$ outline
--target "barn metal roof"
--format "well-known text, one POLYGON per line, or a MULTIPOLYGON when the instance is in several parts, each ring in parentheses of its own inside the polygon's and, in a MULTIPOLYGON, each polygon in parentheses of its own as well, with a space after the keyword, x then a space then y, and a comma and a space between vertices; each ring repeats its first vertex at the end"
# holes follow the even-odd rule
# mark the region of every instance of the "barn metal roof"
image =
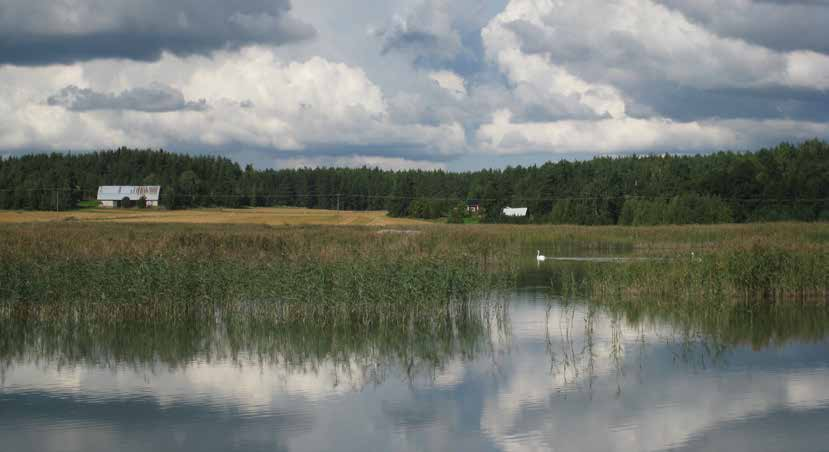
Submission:
POLYGON ((148 201, 158 201, 160 193, 160 186, 100 186, 98 190, 97 200, 102 201, 116 201, 121 200, 126 197, 131 200, 136 201, 143 197, 148 201))
POLYGON ((503 210, 503 214, 507 216, 522 217, 527 215, 528 208, 525 207, 521 208, 517 208, 505 207, 503 210))

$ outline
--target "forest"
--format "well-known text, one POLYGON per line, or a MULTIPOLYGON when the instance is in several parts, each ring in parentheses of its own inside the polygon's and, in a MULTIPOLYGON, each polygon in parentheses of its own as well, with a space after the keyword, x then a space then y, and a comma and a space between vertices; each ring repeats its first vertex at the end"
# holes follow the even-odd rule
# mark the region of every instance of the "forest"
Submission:
POLYGON ((448 218, 448 222, 464 222, 469 204, 480 204, 477 221, 598 225, 603 224, 639 225, 779 221, 828 221, 829 213, 829 144, 818 139, 796 144, 787 143, 754 152, 720 152, 702 155, 633 155, 618 157, 599 157, 583 161, 567 161, 466 172, 431 170, 392 171, 375 168, 332 168, 256 169, 223 157, 180 154, 159 150, 118 149, 86 153, 52 153, 0 158, 0 209, 27 210, 66 210, 78 208, 83 200, 95 200, 98 185, 161 185, 161 208, 178 209, 201 207, 297 206, 311 208, 353 210, 388 210, 390 215, 429 219, 448 218), (505 206, 529 208, 527 218, 504 217, 501 213, 505 206))

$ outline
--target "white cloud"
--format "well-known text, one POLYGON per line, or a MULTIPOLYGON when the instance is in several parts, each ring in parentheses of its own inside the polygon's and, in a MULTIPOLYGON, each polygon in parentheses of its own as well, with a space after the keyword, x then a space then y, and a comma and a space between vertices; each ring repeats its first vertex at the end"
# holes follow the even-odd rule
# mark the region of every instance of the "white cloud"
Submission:
POLYGON ((508 154, 518 154, 531 150, 537 152, 592 152, 609 153, 629 150, 682 149, 706 149, 732 146, 737 143, 735 134, 727 128, 699 123, 677 123, 663 119, 638 119, 632 118, 589 120, 570 120, 541 123, 513 123, 509 111, 498 111, 493 116, 493 122, 481 126, 476 137, 481 146, 495 153, 508 154))
POLYGON ((610 2, 603 0, 512 0, 504 12, 495 18, 484 30, 489 52, 500 52, 507 48, 520 48, 544 56, 552 62, 563 62, 591 80, 619 83, 632 79, 645 81, 659 79, 705 88, 724 87, 751 87, 778 85, 815 89, 827 89, 825 74, 814 74, 826 67, 829 57, 818 52, 780 52, 735 38, 724 38, 689 20, 679 12, 649 0, 618 0, 610 2))
MULTIPOLYGON (((125 60, 105 59, 99 54, 78 54, 80 64, 37 66, 55 55, 31 59, 32 67, 0 66, 0 152, 107 148, 120 145, 222 153, 231 158, 255 154, 256 164, 302 162, 345 164, 377 158, 380 166, 454 167, 453 161, 486 161, 488 155, 524 155, 541 160, 548 153, 577 152, 587 154, 648 150, 705 152, 726 147, 744 149, 813 137, 829 138, 829 58, 819 32, 807 33, 799 40, 784 34, 769 12, 780 11, 804 24, 826 11, 813 4, 786 5, 735 0, 518 0, 486 2, 481 0, 397 0, 381 3, 362 1, 340 7, 321 0, 306 0, 273 14, 248 13, 230 5, 218 12, 253 35, 251 40, 193 50, 169 43, 170 53, 124 55, 125 60), (315 28, 318 36, 284 47, 282 37, 263 35, 279 17, 294 18, 315 28), (743 26, 733 11, 718 17, 714 12, 728 6, 751 15, 757 24, 743 26)), ((130 6, 123 2, 107 5, 107 15, 83 19, 81 7, 61 6, 66 14, 46 14, 47 21, 27 21, 26 29, 38 34, 54 22, 61 32, 100 33, 121 22, 130 6)), ((216 15, 195 16, 179 9, 174 19, 141 10, 143 19, 188 34, 187 27, 216 15)))
POLYGON ((412 160, 396 157, 373 156, 357 155, 349 156, 332 156, 287 158, 274 160, 274 166, 281 168, 324 167, 367 167, 371 168, 375 167, 388 170, 419 169, 427 170, 446 169, 446 164, 427 160, 412 160))
POLYGON ((571 99, 592 110, 598 116, 624 117, 625 113, 625 104, 617 90, 612 86, 601 84, 591 84, 571 74, 564 68, 550 63, 543 57, 536 55, 526 55, 514 48, 509 48, 499 51, 496 57, 499 66, 516 87, 515 92, 519 99, 525 103, 543 101, 550 101, 556 98, 571 99))
POLYGON ((829 89, 829 59, 826 55, 810 51, 797 51, 786 54, 787 61, 786 64, 787 77, 786 81, 793 86, 812 87, 823 90, 829 89))
MULTIPOLYGON (((574 102, 590 110, 596 115, 618 117, 625 116, 625 104, 620 94, 614 87, 604 84, 592 84, 572 74, 565 67, 552 63, 547 55, 538 55, 528 54, 522 51, 520 37, 508 28, 507 24, 517 21, 525 21, 539 27, 544 27, 542 19, 553 12, 554 4, 550 2, 514 0, 481 31, 488 57, 492 60, 515 87, 515 93, 522 103, 540 102, 547 103, 570 104, 574 102)), ((578 107, 571 106, 559 112, 568 117, 578 111, 578 107)))
POLYGON ((628 117, 617 119, 613 118, 594 120, 568 120, 533 123, 516 123, 512 121, 512 115, 507 109, 494 112, 492 121, 479 127, 476 137, 478 145, 483 149, 496 154, 521 154, 529 152, 560 153, 610 153, 652 151, 695 151, 702 152, 712 149, 724 149, 739 150, 755 148, 784 137, 794 141, 805 140, 826 134, 827 127, 824 123, 782 120, 724 120, 677 122, 664 118, 641 119, 628 117))
POLYGON ((459 99, 465 97, 467 93, 464 84, 464 79, 452 71, 443 70, 441 71, 430 72, 429 77, 437 83, 442 88, 450 92, 454 96, 459 99))
POLYGON ((5 112, 9 132, 0 136, 0 146, 10 148, 33 146, 49 149, 90 149, 123 145, 142 147, 180 145, 195 147, 217 147, 236 146, 300 152, 342 147, 401 147, 414 154, 451 154, 465 150, 464 130, 458 123, 400 125, 390 120, 386 97, 361 69, 317 57, 291 62, 281 61, 270 49, 254 47, 238 52, 222 52, 212 58, 197 56, 182 58, 167 54, 155 63, 101 61, 71 66, 0 70, 6 96, 0 101, 0 112, 5 112), (162 84, 182 93, 185 99, 204 99, 209 108, 198 111, 145 112, 141 111, 68 111, 59 102, 49 107, 45 100, 69 86, 92 89, 97 92, 135 92, 135 87, 162 84))
POLYGON ((681 13, 648 0, 584 1, 514 0, 481 31, 487 56, 509 80, 515 104, 495 107, 491 121, 480 126, 476 132, 476 147, 499 154, 556 153, 603 153, 652 150, 695 151, 763 145, 780 137, 826 136, 826 124, 780 120, 706 119, 695 121, 676 121, 657 114, 630 116, 628 110, 647 111, 628 89, 647 90, 652 80, 703 90, 722 88, 752 89, 779 86, 819 90, 829 88, 829 56, 812 51, 779 52, 737 39, 720 37, 689 21, 681 13), (537 114, 525 117, 528 110, 537 114))

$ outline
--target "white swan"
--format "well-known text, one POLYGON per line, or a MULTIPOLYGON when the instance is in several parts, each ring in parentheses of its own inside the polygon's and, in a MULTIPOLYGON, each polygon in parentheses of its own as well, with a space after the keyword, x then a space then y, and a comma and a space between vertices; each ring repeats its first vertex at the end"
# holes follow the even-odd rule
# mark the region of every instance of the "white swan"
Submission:
POLYGON ((537 250, 537 261, 545 261, 546 259, 546 257, 540 253, 540 250, 537 250))

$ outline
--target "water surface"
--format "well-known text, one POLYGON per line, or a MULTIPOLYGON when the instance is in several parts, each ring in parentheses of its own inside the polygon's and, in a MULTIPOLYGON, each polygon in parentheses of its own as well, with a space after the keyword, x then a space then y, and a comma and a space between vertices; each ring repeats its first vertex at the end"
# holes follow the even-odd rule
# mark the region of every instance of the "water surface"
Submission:
POLYGON ((735 319, 725 332, 716 318, 685 318, 646 312, 610 312, 582 303, 562 303, 543 290, 526 289, 508 293, 506 306, 435 328, 414 325, 398 334, 271 328, 267 324, 217 317, 199 322, 137 322, 4 321, 0 342, 0 449, 12 451, 255 450, 317 451, 322 450, 580 451, 683 450, 826 450, 829 437, 829 343, 824 313, 763 311, 735 319))

